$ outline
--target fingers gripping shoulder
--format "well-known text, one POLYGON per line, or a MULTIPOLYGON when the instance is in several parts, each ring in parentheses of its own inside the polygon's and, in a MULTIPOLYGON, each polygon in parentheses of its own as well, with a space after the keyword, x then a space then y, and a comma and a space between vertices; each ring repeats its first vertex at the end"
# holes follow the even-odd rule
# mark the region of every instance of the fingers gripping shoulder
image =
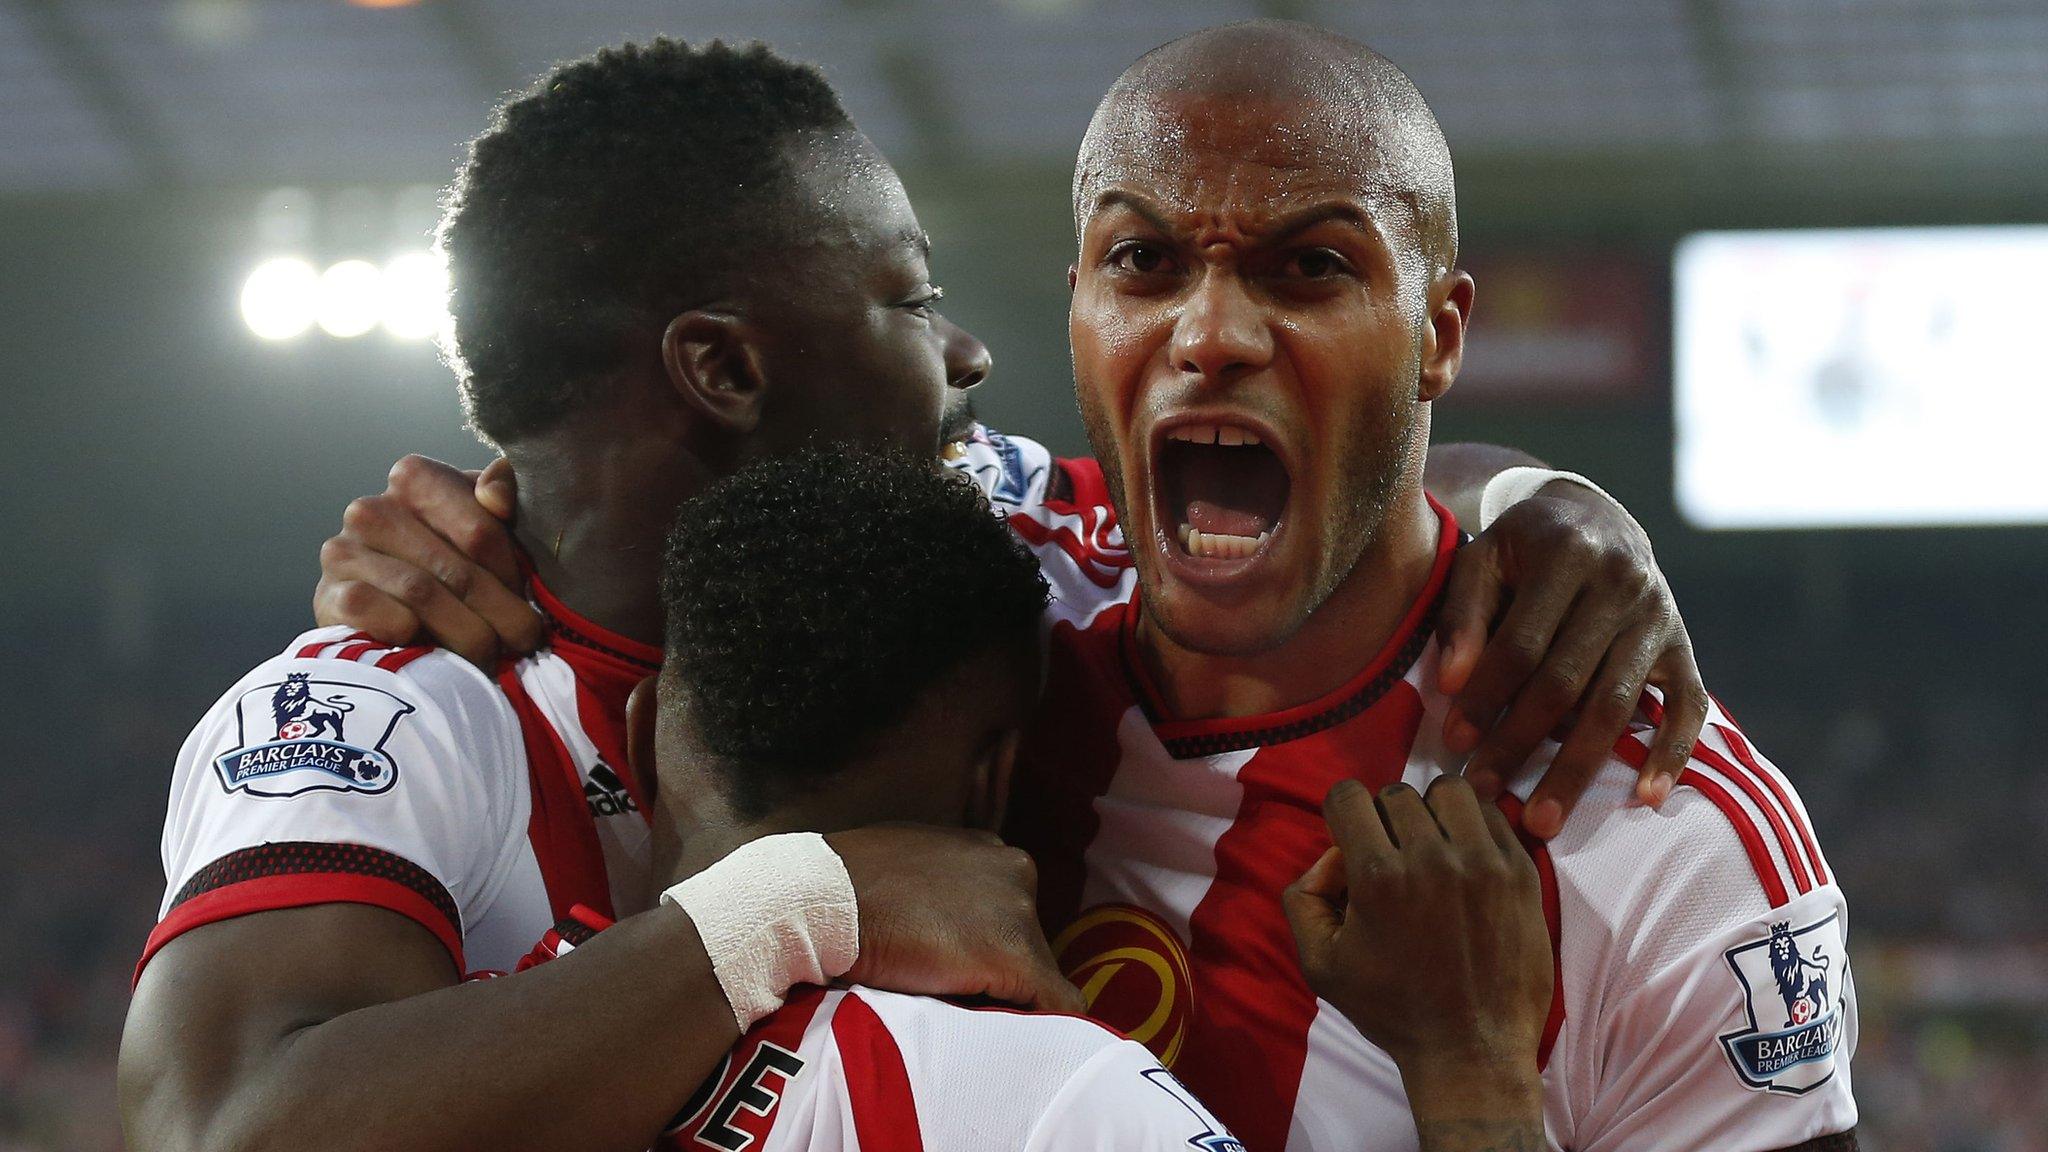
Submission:
POLYGON ((356 898, 385 880, 413 892, 408 908, 447 940, 459 942, 462 925, 490 901, 523 834, 527 798, 517 720, 495 686, 460 659, 433 649, 386 647, 342 627, 307 632, 278 656, 260 665, 220 698, 187 738, 175 766, 163 844, 167 889, 162 915, 204 922, 189 906, 203 896, 215 907, 247 911, 356 898))

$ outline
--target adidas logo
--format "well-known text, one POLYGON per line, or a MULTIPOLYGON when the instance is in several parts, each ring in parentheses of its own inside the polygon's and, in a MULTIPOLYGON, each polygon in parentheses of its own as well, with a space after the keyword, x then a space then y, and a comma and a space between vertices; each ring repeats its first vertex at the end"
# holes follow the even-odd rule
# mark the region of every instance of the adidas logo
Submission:
POLYGON ((610 817, 638 811, 638 807, 619 776, 612 768, 600 761, 591 770, 583 790, 593 817, 610 817))

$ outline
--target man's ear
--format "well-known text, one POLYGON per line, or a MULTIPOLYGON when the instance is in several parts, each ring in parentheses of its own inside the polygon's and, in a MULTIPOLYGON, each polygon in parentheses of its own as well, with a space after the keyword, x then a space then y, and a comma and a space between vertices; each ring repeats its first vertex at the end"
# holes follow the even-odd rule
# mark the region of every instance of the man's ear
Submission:
POLYGON ((1003 826, 1022 734, 1021 730, 1011 729, 1001 733, 986 747, 978 764, 966 822, 970 828, 999 832, 1003 826))
POLYGON ((626 748, 629 770, 633 772, 641 785, 643 795, 651 806, 657 793, 656 738, 658 708, 657 675, 643 678, 629 696, 626 711, 626 748))
POLYGON ((1425 331, 1418 385, 1418 400, 1427 403, 1441 397, 1451 386, 1461 367, 1466 331, 1470 318, 1475 288, 1472 277, 1460 269, 1450 269, 1438 277, 1429 290, 1430 313, 1425 331))
POLYGON ((750 434, 759 424, 767 386, 753 332, 746 321, 730 313, 695 309, 672 318, 662 336, 663 364, 670 384, 687 405, 720 428, 735 434, 750 434))

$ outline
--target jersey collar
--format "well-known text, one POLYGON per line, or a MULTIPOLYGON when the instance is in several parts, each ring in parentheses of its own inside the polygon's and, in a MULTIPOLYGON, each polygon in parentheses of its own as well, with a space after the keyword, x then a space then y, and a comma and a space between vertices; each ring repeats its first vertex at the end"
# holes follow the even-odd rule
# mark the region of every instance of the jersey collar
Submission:
POLYGON ((1124 618, 1120 646, 1125 672, 1161 744, 1176 759, 1198 758, 1288 742, 1334 727, 1366 711, 1407 675, 1431 638, 1451 564, 1463 536, 1449 510, 1425 494, 1440 523, 1437 555, 1423 589, 1381 650, 1350 681, 1315 700, 1280 711, 1248 716, 1194 720, 1163 719, 1162 697, 1138 654, 1136 629, 1142 607, 1136 590, 1124 618))
POLYGON ((550 592, 536 575, 528 574, 528 591, 544 618, 549 644, 579 672, 603 680, 625 680, 627 692, 642 679, 659 671, 663 655, 659 648, 624 636, 595 624, 569 608, 550 592))

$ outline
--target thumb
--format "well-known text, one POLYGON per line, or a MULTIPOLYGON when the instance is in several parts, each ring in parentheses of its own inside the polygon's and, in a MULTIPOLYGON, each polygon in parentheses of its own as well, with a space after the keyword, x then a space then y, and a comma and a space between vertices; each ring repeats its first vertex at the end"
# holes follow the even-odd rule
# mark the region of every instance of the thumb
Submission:
POLYGON ((1333 845, 1294 883, 1282 892, 1282 904, 1305 968, 1311 959, 1342 927, 1343 919, 1340 902, 1347 887, 1341 851, 1333 845))
POLYGON ((517 483, 513 468, 507 459, 500 457, 491 462, 477 477, 475 484, 475 499, 493 516, 508 523, 513 520, 516 508, 517 483))
POLYGON ((1061 974, 1049 945, 1040 934, 1033 933, 1020 966, 1012 975, 1010 994, 994 993, 998 998, 1014 1003, 1027 1005, 1037 1011, 1084 1015, 1088 1006, 1079 989, 1061 974))
POLYGON ((1502 606, 1506 587, 1495 548, 1485 542, 1475 541, 1459 551, 1453 562, 1439 616, 1437 635, 1440 651, 1437 678, 1438 691, 1453 698, 1462 692, 1483 651, 1495 619, 1502 606))

